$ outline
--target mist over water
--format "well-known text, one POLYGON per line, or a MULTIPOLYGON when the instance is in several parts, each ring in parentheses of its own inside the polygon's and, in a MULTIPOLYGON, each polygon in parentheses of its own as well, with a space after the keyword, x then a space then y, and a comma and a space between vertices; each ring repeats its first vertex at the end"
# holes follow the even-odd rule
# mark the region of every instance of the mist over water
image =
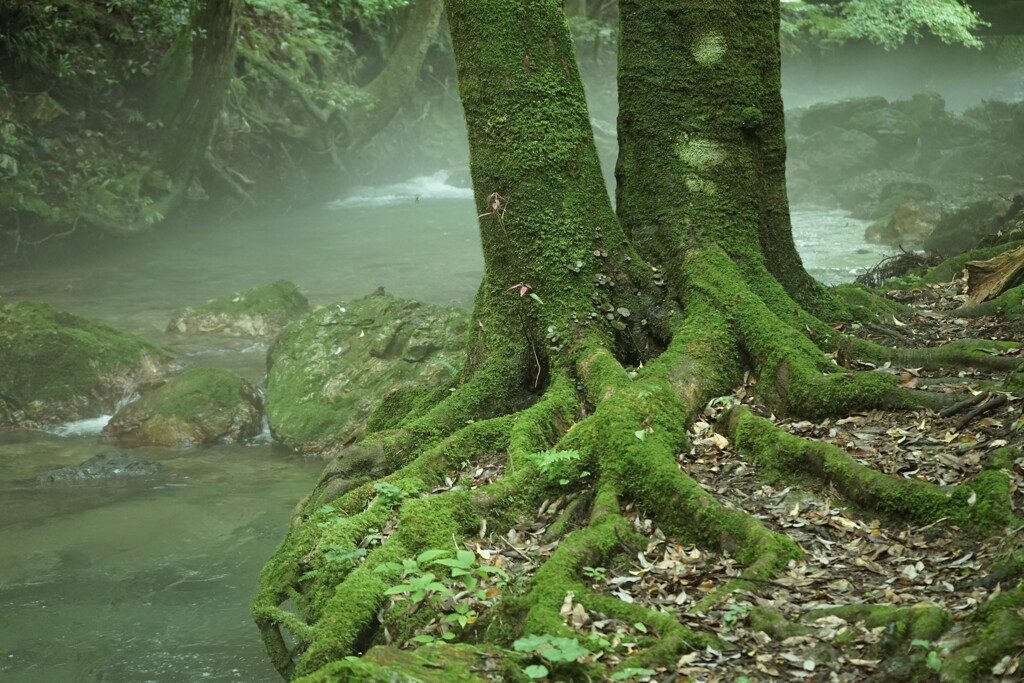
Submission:
POLYGON ((1024 70, 1009 63, 1009 58, 1000 54, 997 48, 981 50, 958 46, 945 46, 931 39, 918 45, 908 44, 889 52, 864 44, 851 44, 817 55, 793 55, 784 57, 782 74, 784 103, 787 108, 806 107, 821 101, 839 100, 854 97, 880 96, 890 99, 906 99, 921 91, 934 91, 944 98, 948 110, 959 112, 988 100, 1016 101, 1024 97, 1024 70))

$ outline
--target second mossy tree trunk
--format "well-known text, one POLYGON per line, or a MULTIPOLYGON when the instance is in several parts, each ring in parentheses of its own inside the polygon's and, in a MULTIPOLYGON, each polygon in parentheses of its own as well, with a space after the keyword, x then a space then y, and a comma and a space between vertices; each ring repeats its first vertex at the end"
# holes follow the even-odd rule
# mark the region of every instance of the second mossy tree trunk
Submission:
POLYGON ((618 215, 644 257, 656 262, 681 261, 680 253, 715 241, 749 273, 766 268, 798 302, 835 314, 803 267, 793 241, 785 177, 786 151, 779 42, 779 3, 775 0, 720 2, 712 0, 621 0, 620 9, 619 90, 619 158, 616 171, 618 215))
MULTIPOLYGON (((389 426, 342 452, 298 510, 286 540, 264 569, 253 612, 273 662, 283 675, 308 681, 383 680, 406 674, 429 680, 488 680, 483 673, 523 664, 510 646, 520 635, 569 639, 577 636, 563 610, 569 601, 623 623, 653 625, 659 637, 638 644, 626 667, 673 667, 682 651, 723 645, 712 634, 694 633, 673 616, 610 597, 596 589, 583 570, 614 565, 647 541, 636 536, 626 510, 639 510, 675 543, 692 543, 712 552, 729 552, 743 572, 698 605, 705 611, 736 588, 764 589, 764 580, 803 555, 796 542, 706 491, 676 460, 690 450, 686 428, 711 398, 729 393, 748 372, 759 399, 774 410, 805 418, 877 407, 900 408, 942 402, 942 395, 903 389, 894 375, 842 371, 823 351, 838 349, 880 362, 893 351, 845 339, 808 309, 829 314, 842 306, 807 276, 793 247, 782 170, 784 152, 776 27, 778 4, 771 0, 623 2, 618 217, 604 189, 567 22, 559 0, 446 0, 469 136, 472 176, 486 271, 475 303, 468 365, 449 383, 383 403, 375 423, 389 426), (503 535, 568 489, 577 496, 547 531, 553 552, 503 589, 501 600, 471 590, 445 598, 441 581, 467 576, 442 569, 482 559, 470 550, 503 535), (441 637, 441 633, 466 644, 442 654, 427 648, 421 660, 400 651, 441 637), (450 485, 482 465, 500 461, 501 475, 472 487, 450 485), (550 463, 562 462, 564 476, 551 476, 550 463)), ((936 504, 904 504, 898 511, 926 524, 949 517, 989 532, 1013 522, 1005 475, 956 492, 858 469, 852 459, 790 436, 750 415, 739 413, 722 427, 752 453, 784 451, 779 468, 797 468, 850 495, 873 514, 892 513, 894 497, 936 504), (863 481, 879 495, 863 495, 863 481)), ((587 670, 574 661, 558 671, 559 680, 594 680, 613 673, 594 661, 587 670)), ((900 358, 934 365, 937 353, 900 358)), ((942 355, 943 362, 963 362, 967 354, 942 355)))
POLYGON ((189 27, 191 38, 191 73, 180 99, 166 123, 161 150, 161 166, 172 182, 172 195, 178 195, 186 187, 204 158, 227 94, 233 72, 240 10, 242 0, 198 0, 193 7, 189 27))

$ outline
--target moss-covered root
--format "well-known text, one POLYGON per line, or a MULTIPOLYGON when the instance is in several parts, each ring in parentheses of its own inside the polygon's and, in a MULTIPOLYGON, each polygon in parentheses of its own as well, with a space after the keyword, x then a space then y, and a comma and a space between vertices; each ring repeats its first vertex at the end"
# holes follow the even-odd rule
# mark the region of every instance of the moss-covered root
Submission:
POLYGON ((575 635, 567 625, 561 612, 568 595, 590 610, 633 623, 642 622, 648 626, 649 632, 658 636, 641 648, 641 657, 646 663, 657 662, 668 665, 682 652, 707 645, 721 645, 712 637, 695 633, 668 615, 591 592, 582 581, 583 567, 610 564, 611 559, 625 548, 625 543, 640 541, 620 512, 613 484, 603 483, 596 494, 589 525, 568 535, 555 552, 537 571, 527 592, 508 603, 503 610, 507 615, 522 614, 523 633, 541 633, 570 637, 575 635))
MULTIPOLYGON (((406 501, 402 506, 396 531, 384 544, 372 552, 339 583, 317 581, 323 589, 306 617, 312 620, 310 631, 294 635, 310 637, 302 653, 295 662, 295 672, 300 675, 312 672, 329 663, 347 656, 359 654, 381 639, 379 615, 387 600, 386 590, 399 578, 396 570, 374 571, 384 563, 400 563, 430 548, 451 549, 453 542, 466 537, 478 528, 480 520, 466 493, 456 492, 406 501)), ((396 639, 403 641, 410 636, 418 623, 413 619, 388 612, 384 617, 383 624, 396 639)))
POLYGON ((705 298, 715 303, 733 325, 741 346, 752 361, 761 379, 757 386, 759 396, 779 412, 810 418, 815 418, 873 408, 894 409, 943 406, 952 400, 944 395, 901 388, 898 377, 879 373, 844 372, 828 359, 812 338, 823 344, 832 329, 804 312, 777 286, 763 285, 761 289, 773 291, 759 295, 752 290, 740 269, 721 248, 713 247, 690 251, 686 256, 685 270, 690 292, 687 301, 705 298))
POLYGON ((987 340, 960 340, 935 347, 902 348, 881 346, 859 338, 848 337, 839 342, 838 350, 846 357, 880 364, 888 362, 900 367, 918 367, 931 370, 965 368, 975 368, 999 372, 1007 372, 1016 369, 1021 363, 1019 356, 1005 356, 998 353, 1018 349, 1022 346, 1018 343, 987 340))
POLYGON ((944 662, 940 674, 940 680, 944 683, 970 683, 995 679, 996 667, 1007 657, 1020 656, 1024 639, 1024 583, 982 605, 970 619, 974 632, 967 642, 954 650, 944 662))
POLYGON ((359 659, 347 659, 333 662, 310 674, 295 679, 294 683, 387 683, 415 681, 421 683, 484 683, 495 679, 486 672, 494 670, 496 662, 502 661, 509 670, 516 668, 517 654, 478 645, 469 645, 441 643, 433 643, 418 648, 413 651, 405 651, 392 646, 376 646, 359 659))
POLYGON ((771 532, 752 516, 722 504, 679 468, 674 454, 688 449, 684 428, 693 407, 686 402, 701 396, 678 388, 691 385, 685 378, 670 375, 680 369, 663 361, 674 353, 671 346, 668 352, 649 365, 633 383, 608 353, 594 350, 580 365, 588 395, 598 404, 593 415, 579 424, 560 442, 559 447, 575 449, 596 459, 603 481, 609 481, 673 537, 709 548, 731 552, 758 575, 768 574, 801 555, 795 544, 786 537, 771 532))
POLYGON ((823 442, 808 440, 786 433, 765 419, 756 416, 744 407, 737 407, 723 417, 719 429, 730 436, 740 451, 750 454, 760 469, 777 477, 789 477, 801 472, 836 488, 847 500, 864 509, 925 524, 946 518, 966 529, 985 534, 994 533, 1009 526, 1021 524, 1010 508, 1009 479, 1003 472, 987 470, 980 473, 967 483, 953 487, 941 487, 923 482, 890 476, 862 464, 840 448, 823 442))

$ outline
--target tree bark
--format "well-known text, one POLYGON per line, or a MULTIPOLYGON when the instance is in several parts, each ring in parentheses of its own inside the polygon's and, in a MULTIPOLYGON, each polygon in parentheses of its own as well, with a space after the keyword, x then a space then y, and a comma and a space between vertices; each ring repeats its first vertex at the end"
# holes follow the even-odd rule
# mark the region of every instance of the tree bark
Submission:
POLYGON ((174 113, 168 122, 161 156, 163 169, 170 177, 174 186, 180 190, 186 187, 204 158, 215 128, 232 77, 241 0, 200 0, 191 17, 190 28, 192 35, 192 68, 187 87, 174 113))
POLYGON ((364 89, 369 104, 356 105, 351 113, 346 116, 346 123, 349 133, 348 148, 351 153, 364 146, 392 120, 399 110, 410 89, 418 78, 428 49, 436 39, 439 20, 443 10, 443 0, 415 0, 405 22, 405 29, 383 69, 364 89))
POLYGON ((728 2, 709 0, 670 0, 657 4, 642 0, 620 1, 619 102, 619 157, 616 170, 618 214, 640 252, 651 261, 680 263, 679 254, 697 244, 717 243, 750 274, 765 267, 796 301, 814 308, 822 299, 820 288, 803 268, 793 240, 785 181, 786 154, 778 31, 780 6, 777 0, 728 2))

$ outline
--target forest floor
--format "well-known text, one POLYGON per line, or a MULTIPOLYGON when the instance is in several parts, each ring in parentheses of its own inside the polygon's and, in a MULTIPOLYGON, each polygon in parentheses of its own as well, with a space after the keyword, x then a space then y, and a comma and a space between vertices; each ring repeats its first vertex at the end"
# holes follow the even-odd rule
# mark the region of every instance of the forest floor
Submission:
MULTIPOLYGON (((928 410, 859 413, 818 423, 780 420, 753 399, 753 377, 730 396, 713 400, 690 429, 691 451, 677 454, 678 465, 718 499, 747 512, 799 544, 805 556, 777 577, 732 591, 704 613, 695 609, 704 597, 739 575, 742 567, 730 557, 676 544, 637 510, 627 511, 634 528, 648 539, 646 549, 631 548, 632 564, 584 569, 593 590, 670 613, 697 632, 714 633, 726 646, 695 651, 680 657, 674 669, 627 670, 620 680, 751 683, 768 681, 873 682, 938 679, 943 658, 962 632, 961 623, 979 606, 1017 583, 1002 585, 989 574, 994 561, 1024 544, 1016 535, 981 539, 943 519, 922 528, 860 514, 832 490, 803 488, 801 481, 779 482, 759 476, 758 467, 733 449, 728 439, 714 431, 715 418, 732 404, 744 403, 788 432, 833 444, 885 473, 942 485, 958 484, 979 473, 991 450, 1024 441, 1020 427, 1024 397, 982 389, 1005 379, 986 372, 927 373, 916 368, 855 366, 900 375, 904 386, 976 397, 974 404, 946 417, 928 410), (855 612, 825 613, 816 610, 863 605, 898 608, 935 606, 952 615, 955 624, 940 640, 911 639, 892 622, 855 612)), ((1024 342, 1024 325, 991 318, 959 318, 955 309, 964 302, 965 280, 889 293, 915 312, 870 329, 850 324, 842 330, 885 344, 932 346, 964 337, 1024 342)), ((487 564, 500 566, 513 578, 529 577, 558 547, 545 533, 558 514, 578 494, 570 492, 542 503, 535 516, 500 536, 486 533, 466 547, 487 564)), ((601 660, 612 669, 631 652, 630 644, 653 635, 644 624, 631 624, 588 611, 568 595, 562 610, 566 625, 578 633, 581 644, 606 643, 608 647, 582 656, 601 660)), ((479 465, 449 480, 446 487, 477 488, 501 477, 505 461, 496 459, 492 465, 479 465)), ((992 668, 991 681, 1024 681, 1023 642, 1017 657, 1006 657, 992 668)), ((1018 458, 1010 471, 1014 510, 1024 512, 1024 458, 1018 458)), ((447 627, 441 614, 420 631, 424 638, 440 636, 447 627)))

